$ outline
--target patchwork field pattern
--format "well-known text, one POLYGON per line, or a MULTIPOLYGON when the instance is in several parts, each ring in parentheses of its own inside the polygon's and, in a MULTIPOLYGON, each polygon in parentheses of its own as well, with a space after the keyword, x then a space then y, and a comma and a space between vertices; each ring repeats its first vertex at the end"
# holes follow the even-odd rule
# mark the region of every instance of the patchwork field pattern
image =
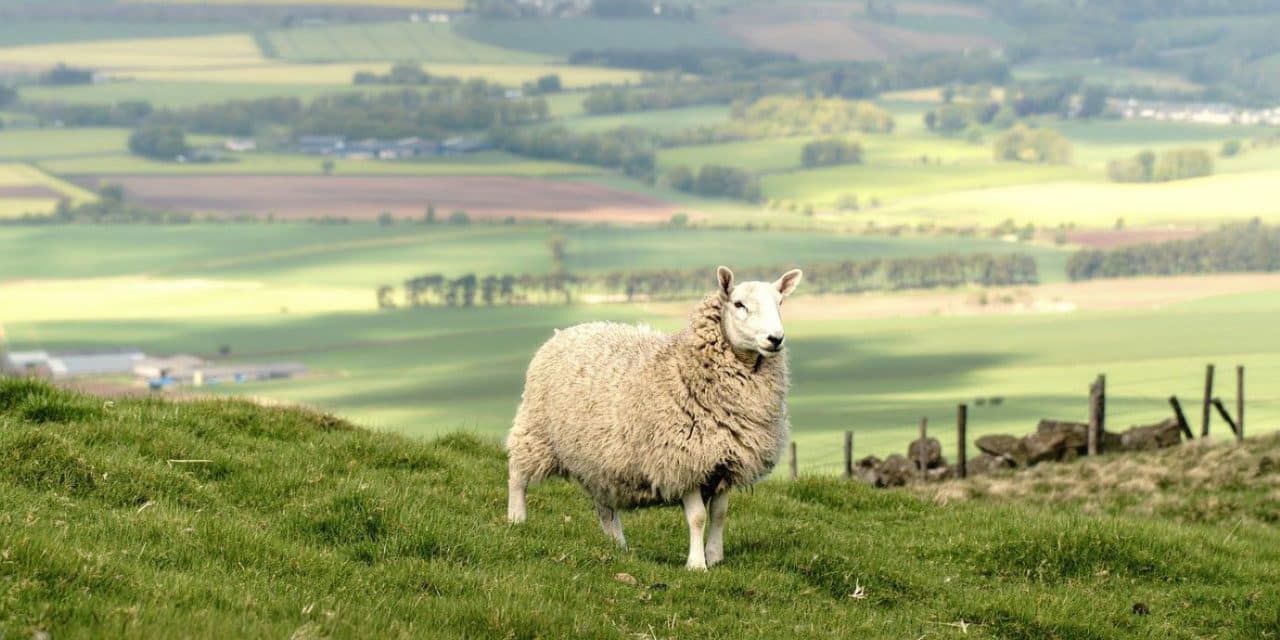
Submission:
POLYGON ((268 37, 279 58, 290 61, 307 62, 414 60, 427 62, 524 64, 548 62, 549 57, 491 45, 456 35, 453 24, 396 22, 395 23, 349 24, 293 28, 268 32, 268 37))
POLYGON ((232 215, 241 214, 264 216, 270 213, 281 219, 307 219, 333 216, 370 221, 386 211, 397 217, 419 218, 429 202, 445 214, 460 209, 477 218, 497 218, 568 219, 589 222, 664 222, 677 210, 665 201, 581 182, 536 180, 523 178, 462 176, 458 177, 322 176, 196 176, 180 177, 107 175, 87 179, 92 183, 103 181, 122 184, 133 199, 155 207, 232 215))

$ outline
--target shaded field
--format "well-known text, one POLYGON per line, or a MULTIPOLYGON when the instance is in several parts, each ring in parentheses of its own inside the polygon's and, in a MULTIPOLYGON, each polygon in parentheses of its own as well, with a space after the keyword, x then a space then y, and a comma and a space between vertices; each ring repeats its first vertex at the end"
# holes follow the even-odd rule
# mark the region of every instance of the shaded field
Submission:
POLYGON ((152 37, 178 37, 217 34, 241 30, 238 25, 215 22, 134 22, 112 21, 108 29, 101 22, 66 20, 20 20, 6 19, 0 26, 0 48, 27 45, 103 40, 127 40, 152 37))
POLYGON ((483 43, 456 35, 454 24, 396 22, 391 23, 326 25, 270 31, 268 37, 279 58, 291 61, 306 62, 414 60, 428 62, 487 63, 538 63, 548 61, 547 57, 483 43))
MULTIPOLYGON (((726 560, 708 572, 689 572, 682 565, 688 540, 677 508, 639 510, 623 514, 630 550, 622 550, 601 535, 589 500, 568 482, 554 481, 532 488, 528 523, 514 528, 503 520, 505 460, 495 440, 456 433, 429 442, 372 433, 316 412, 215 401, 172 403, 124 398, 105 406, 101 399, 14 381, 0 385, 0 501, 9 506, 0 535, 7 556, 0 577, 0 632, 13 635, 158 637, 179 629, 191 637, 638 637, 660 633, 681 637, 894 638, 1125 637, 1178 640, 1211 636, 1264 637, 1277 625, 1277 538, 1263 490, 1247 491, 1225 480, 1201 497, 1210 517, 1198 519, 1190 508, 1152 516, 1088 514, 1032 498, 1004 504, 981 501, 948 504, 829 479, 766 483, 734 494, 725 539, 726 560), (1151 615, 1133 615, 1134 602, 1142 602, 1151 615)), ((1115 503, 1136 493, 1118 489, 1115 503)))
MULTIPOLYGON (((792 420, 803 470, 832 473, 839 469, 841 432, 855 430, 859 455, 900 452, 924 415, 951 456, 956 403, 970 403, 970 435, 1028 432, 1040 418, 1084 419, 1088 382, 1100 372, 1108 375, 1108 420, 1116 429, 1166 418, 1170 393, 1193 399, 1202 391, 1204 363, 1246 364, 1250 377, 1249 430, 1258 433, 1280 429, 1280 397, 1271 391, 1280 376, 1280 339, 1269 329, 1280 306, 1280 294, 1273 289, 1223 296, 1210 278, 1191 295, 1161 299, 1106 292, 1104 285, 1091 285, 1078 311, 1063 311, 1050 295, 1048 308, 965 314, 923 312, 913 317, 875 317, 886 296, 796 299, 799 306, 786 317, 793 369, 792 420), (975 400, 1002 397, 999 406, 975 400), (1246 346, 1239 335, 1255 336, 1246 346)), ((56 349, 108 344, 140 346, 152 351, 209 353, 230 344, 236 357, 248 359, 297 358, 325 376, 289 382, 257 384, 222 390, 320 406, 378 428, 420 435, 438 434, 460 428, 496 436, 509 427, 530 355, 556 329, 587 320, 642 321, 669 330, 682 326, 687 307, 655 305, 400 310, 395 312, 312 315, 280 314, 164 318, 164 306, 154 306, 151 318, 93 320, 82 311, 79 321, 8 321, 5 328, 12 344, 56 349)), ((1187 279, 1168 282, 1168 288, 1186 287, 1187 279)), ((83 296, 95 283, 79 283, 83 296)), ((311 280, 300 270, 299 282, 311 280)))
POLYGON ((742 44, 716 26, 702 21, 694 22, 657 19, 609 19, 580 17, 565 19, 481 20, 458 23, 455 28, 458 33, 473 40, 495 46, 552 55, 565 56, 579 50, 598 49, 666 50, 680 48, 741 48, 742 44))
MULTIPOLYGON (((249 64, 216 68, 142 68, 128 73, 127 77, 146 81, 169 82, 186 82, 199 81, 211 83, 301 85, 333 85, 351 82, 356 73, 362 71, 384 74, 389 71, 392 63, 374 63, 295 64, 277 63, 249 64)), ((436 63, 425 66, 427 73, 468 79, 477 78, 509 86, 519 86, 543 76, 552 74, 559 75, 563 86, 570 89, 612 84, 638 83, 645 75, 639 71, 568 65, 436 63)))
POLYGON ((55 102, 93 104, 113 104, 124 101, 147 101, 160 108, 190 107, 234 100, 250 100, 278 96, 310 99, 323 95, 354 92, 362 89, 349 84, 350 78, 328 84, 266 83, 258 82, 235 83, 231 82, 208 83, 194 79, 175 81, 143 81, 127 79, 118 79, 98 84, 57 87, 29 86, 22 89, 22 99, 34 102, 55 102))
POLYGON ((13 47, 0 49, 0 65, 33 68, 46 68, 60 62, 73 66, 86 67, 103 70, 148 69, 206 69, 233 66, 250 66, 264 64, 265 60, 251 36, 244 34, 186 37, 146 38, 126 40, 83 41, 13 47))
POLYGON ((541 181, 527 178, 460 176, 455 177, 327 176, 188 176, 181 177, 105 175, 82 179, 91 185, 103 181, 122 184, 131 198, 150 206, 189 211, 265 216, 270 213, 281 219, 304 219, 336 216, 369 221, 386 211, 398 217, 420 218, 427 204, 434 204, 444 216, 457 209, 479 218, 550 218, 606 222, 663 222, 676 211, 670 204, 657 199, 574 181, 541 181))

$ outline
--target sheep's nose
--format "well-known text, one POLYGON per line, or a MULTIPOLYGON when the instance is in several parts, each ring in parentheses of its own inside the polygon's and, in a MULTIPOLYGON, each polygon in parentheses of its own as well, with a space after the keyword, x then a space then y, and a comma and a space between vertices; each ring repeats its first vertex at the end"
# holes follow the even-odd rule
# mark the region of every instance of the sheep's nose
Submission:
POLYGON ((777 348, 781 346, 784 340, 784 334, 778 334, 776 335, 769 335, 767 339, 771 343, 772 347, 777 348))

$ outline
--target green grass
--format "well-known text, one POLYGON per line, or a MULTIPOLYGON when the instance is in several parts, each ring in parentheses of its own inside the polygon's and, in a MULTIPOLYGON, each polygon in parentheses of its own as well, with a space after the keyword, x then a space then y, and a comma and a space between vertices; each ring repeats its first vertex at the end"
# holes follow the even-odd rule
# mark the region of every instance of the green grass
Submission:
POLYGON ((474 40, 501 47, 552 55, 566 56, 576 51, 588 49, 623 49, 660 51, 678 48, 741 48, 742 44, 713 25, 701 21, 693 22, 665 20, 580 18, 563 19, 493 20, 479 20, 458 24, 457 31, 462 35, 474 40))
POLYGON ((280 58, 291 61, 306 62, 413 60, 425 62, 486 63, 538 63, 550 61, 548 57, 481 43, 456 35, 455 24, 410 23, 401 21, 392 23, 346 24, 296 28, 272 31, 268 36, 280 58))
POLYGON ((74 203, 83 203, 94 199, 94 195, 81 188, 49 175, 30 165, 0 162, 0 188, 38 188, 48 192, 47 196, 37 195, 0 198, 0 218, 15 217, 30 213, 41 214, 51 212, 60 198, 65 198, 74 203))
POLYGON ((323 95, 361 91, 361 87, 351 86, 348 77, 345 81, 326 84, 318 84, 233 82, 208 83, 197 80, 177 81, 112 81, 99 84, 61 87, 26 86, 21 89, 22 99, 34 102, 59 102, 81 104, 113 104, 125 101, 146 101, 158 108, 180 108, 236 100, 250 100, 268 97, 295 97, 301 99, 309 99, 323 95))
POLYGON ((0 632, 20 638, 42 631, 59 638, 188 636, 193 637, 558 637, 615 638, 665 635, 711 638, 771 637, 1186 638, 1217 636, 1266 638, 1279 624, 1277 533, 1254 520, 1203 524, 1162 518, 1092 515, 1037 504, 970 502, 940 506, 909 495, 824 479, 765 483, 754 491, 735 494, 726 536, 726 562, 706 573, 685 572, 686 527, 675 509, 652 509, 624 515, 631 551, 619 551, 600 533, 587 499, 567 483, 555 481, 532 489, 529 523, 515 529, 504 522, 505 463, 494 442, 458 434, 427 442, 374 434, 312 412, 261 408, 242 402, 119 400, 113 404, 24 382, 0 381, 0 523, 0 632), (1136 602, 1145 603, 1151 615, 1132 614, 1136 602))
MULTIPOLYGON (((1016 163, 964 162, 925 165, 917 164, 881 165, 870 162, 862 165, 849 165, 768 175, 761 180, 765 198, 832 205, 844 194, 855 194, 863 204, 874 198, 885 204, 920 196, 1018 184, 1061 181, 1084 175, 1080 168, 1016 163)), ((951 220, 957 223, 968 218, 959 216, 951 220)))
POLYGON ((65 20, 17 20, 9 19, 0 24, 0 47, 99 40, 126 40, 151 37, 174 37, 219 34, 241 30, 238 26, 231 23, 209 22, 132 22, 112 21, 108 27, 101 22, 65 20))

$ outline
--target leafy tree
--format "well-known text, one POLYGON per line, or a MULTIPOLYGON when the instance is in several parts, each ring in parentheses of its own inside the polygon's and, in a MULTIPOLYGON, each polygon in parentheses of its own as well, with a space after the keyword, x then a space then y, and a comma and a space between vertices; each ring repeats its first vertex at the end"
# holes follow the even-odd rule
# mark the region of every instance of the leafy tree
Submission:
POLYGON ((437 223, 437 219, 436 210, 433 204, 428 204, 425 211, 423 221, 425 224, 432 225, 437 223))
POLYGON ((471 219, 469 215, 466 211, 456 210, 451 213, 448 219, 448 224, 463 226, 471 224, 471 219))
POLYGON ((188 153, 189 149, 186 141, 184 132, 179 128, 171 126, 147 126, 134 131, 129 137, 128 144, 130 151, 135 154, 150 158, 158 159, 173 160, 188 153))
POLYGON ((1072 146, 1065 137, 1052 130, 1039 128, 1035 129, 1019 124, 997 138, 994 144, 994 158, 999 161, 1009 161, 1050 164, 1070 164, 1072 156, 1072 146))
POLYGON ((19 97, 18 89, 4 84, 0 84, 0 108, 6 107, 17 102, 19 97))
POLYGON ((388 211, 384 211, 379 214, 377 220, 379 225, 384 227, 388 226, 392 226, 394 223, 394 218, 392 214, 388 211))
POLYGON ((325 158, 321 163, 322 173, 327 176, 333 174, 336 168, 336 164, 334 160, 329 158, 325 158))
POLYGON ((1223 157, 1233 157, 1239 154, 1242 149, 1242 143, 1237 139, 1230 139, 1223 142, 1219 152, 1219 155, 1223 157))
POLYGON ((802 149, 802 165, 809 168, 815 167, 862 163, 862 146, 856 141, 851 141, 840 138, 824 138, 807 143, 802 149))
POLYGON ((381 285, 377 291, 377 300, 378 308, 383 309, 392 309, 397 308, 393 298, 394 289, 389 285, 381 285))
POLYGON ((536 82, 536 88, 541 93, 556 93, 562 91, 562 83, 559 74, 550 74, 539 77, 536 82))

